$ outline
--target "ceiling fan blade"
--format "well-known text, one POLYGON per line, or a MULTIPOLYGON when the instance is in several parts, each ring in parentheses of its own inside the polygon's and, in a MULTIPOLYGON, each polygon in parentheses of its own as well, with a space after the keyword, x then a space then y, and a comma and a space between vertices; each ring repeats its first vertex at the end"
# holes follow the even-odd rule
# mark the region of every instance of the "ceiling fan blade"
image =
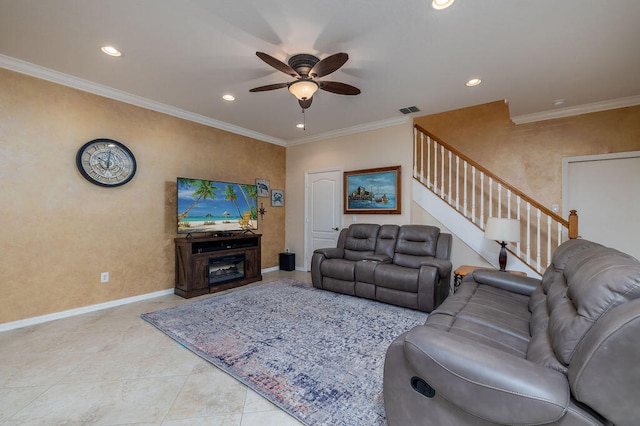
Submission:
POLYGON ((250 88, 250 92, 259 92, 273 90, 286 87, 288 86, 288 83, 276 83, 278 84, 274 84, 262 86, 251 89, 250 88))
POLYGON ((303 108, 301 109, 306 109, 310 107, 312 102, 313 97, 310 98, 305 100, 299 100, 299 105, 303 108))
POLYGON ((281 61, 265 53, 261 52, 256 52, 256 55, 266 63, 276 69, 280 71, 293 77, 299 78, 300 76, 295 70, 288 65, 281 61))
POLYGON ((340 52, 327 57, 318 62, 309 72, 309 77, 314 78, 319 78, 327 75, 337 70, 345 64, 349 58, 348 54, 340 52))
POLYGON ((333 93, 337 94, 346 95, 357 95, 361 93, 360 89, 350 85, 344 83, 338 82, 328 81, 330 82, 318 82, 320 89, 333 93))

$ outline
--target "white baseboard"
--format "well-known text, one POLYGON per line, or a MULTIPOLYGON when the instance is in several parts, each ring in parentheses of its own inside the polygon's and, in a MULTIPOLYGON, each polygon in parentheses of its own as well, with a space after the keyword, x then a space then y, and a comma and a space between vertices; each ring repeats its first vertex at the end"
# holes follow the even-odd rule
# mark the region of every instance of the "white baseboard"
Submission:
POLYGON ((6 323, 0 324, 0 332, 6 331, 51 321, 64 318, 83 314, 136 302, 162 296, 169 295, 174 293, 174 288, 172 288, 151 293, 125 298, 88 306, 73 309, 45 315, 25 319, 6 323))
MULTIPOLYGON (((49 314, 25 319, 6 323, 0 324, 0 332, 16 329, 42 323, 64 318, 83 314, 136 302, 175 293, 173 288, 155 292, 102 303, 49 314)), ((280 270, 278 266, 262 269, 262 273, 272 272, 280 270)), ((295 270, 304 271, 302 267, 295 270)))

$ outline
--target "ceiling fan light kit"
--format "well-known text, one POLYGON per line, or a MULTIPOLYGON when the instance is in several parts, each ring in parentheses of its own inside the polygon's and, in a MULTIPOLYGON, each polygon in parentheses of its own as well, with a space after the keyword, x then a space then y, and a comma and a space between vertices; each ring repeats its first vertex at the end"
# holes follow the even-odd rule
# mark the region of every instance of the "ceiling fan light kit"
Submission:
POLYGON ((445 9, 452 5, 455 0, 433 0, 432 3, 432 7, 437 10, 440 10, 445 9))
POLYGON ((279 83, 253 88, 249 92, 260 92, 278 89, 286 87, 298 100, 300 106, 304 110, 310 107, 315 93, 319 89, 340 95, 356 95, 361 93, 359 89, 345 83, 329 81, 317 81, 316 79, 330 74, 337 70, 345 64, 349 58, 347 54, 342 52, 327 57, 321 60, 312 54, 297 54, 290 57, 287 64, 263 52, 256 52, 257 56, 266 63, 276 69, 297 79, 290 83, 279 83))
POLYGON ((288 90, 299 100, 303 101, 311 98, 318 89, 318 85, 315 81, 307 79, 300 79, 290 85, 288 90))

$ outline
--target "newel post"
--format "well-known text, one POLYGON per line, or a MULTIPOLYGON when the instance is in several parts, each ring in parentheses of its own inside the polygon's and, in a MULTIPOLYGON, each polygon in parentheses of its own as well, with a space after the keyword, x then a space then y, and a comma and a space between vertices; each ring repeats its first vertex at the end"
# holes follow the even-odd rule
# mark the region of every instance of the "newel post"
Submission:
POLYGON ((575 210, 570 210, 570 213, 568 219, 568 234, 570 239, 577 239, 578 237, 578 218, 577 211, 575 210))

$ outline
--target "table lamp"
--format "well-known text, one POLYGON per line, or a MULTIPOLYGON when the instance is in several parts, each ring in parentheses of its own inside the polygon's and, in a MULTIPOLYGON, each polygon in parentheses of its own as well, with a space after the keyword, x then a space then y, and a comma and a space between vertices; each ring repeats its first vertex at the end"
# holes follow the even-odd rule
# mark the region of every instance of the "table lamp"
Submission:
POLYGON ((507 255, 506 246, 507 242, 520 242, 520 222, 516 219, 511 219, 492 217, 487 220, 487 222, 484 234, 485 238, 498 241, 501 245, 499 260, 500 270, 505 271, 507 260, 507 255))

